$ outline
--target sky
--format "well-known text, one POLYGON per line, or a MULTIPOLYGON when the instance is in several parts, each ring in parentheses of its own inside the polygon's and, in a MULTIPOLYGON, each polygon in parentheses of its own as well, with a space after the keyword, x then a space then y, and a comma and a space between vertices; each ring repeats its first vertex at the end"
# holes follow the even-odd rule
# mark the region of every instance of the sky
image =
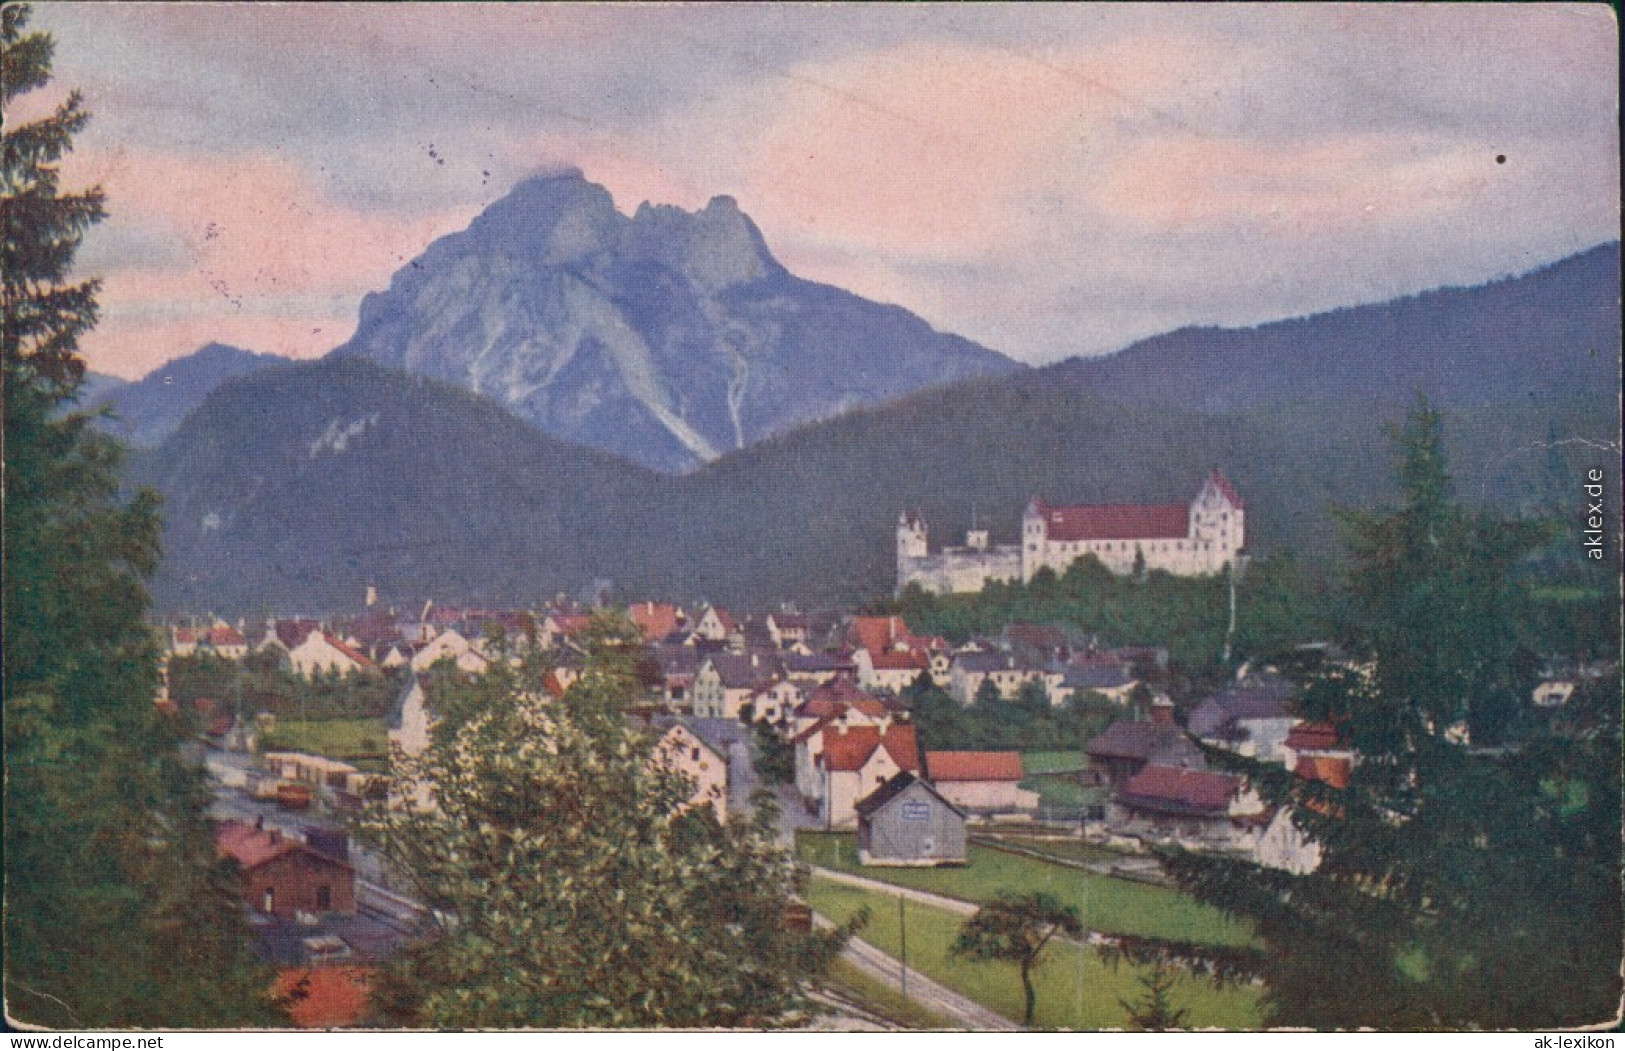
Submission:
POLYGON ((1033 364, 1102 353, 1183 325, 1245 325, 1518 273, 1619 236, 1618 26, 1604 4, 1279 5, 828 5, 37 4, 32 25, 56 37, 55 83, 25 99, 7 119, 28 120, 77 86, 94 116, 63 173, 68 186, 101 185, 111 214, 84 242, 77 273, 103 279, 101 324, 81 344, 90 368, 132 379, 211 340, 296 357, 321 356, 354 332, 358 303, 439 236, 456 231, 527 175, 572 165, 610 190, 623 213, 648 200, 697 210, 715 195, 733 195, 792 273, 914 310, 932 324, 1033 364))

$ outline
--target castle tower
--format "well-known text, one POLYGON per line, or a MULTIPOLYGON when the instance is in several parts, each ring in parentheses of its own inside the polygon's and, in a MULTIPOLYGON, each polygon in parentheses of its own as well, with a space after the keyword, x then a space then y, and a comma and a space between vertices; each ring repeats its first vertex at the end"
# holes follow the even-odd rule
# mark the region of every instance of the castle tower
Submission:
POLYGON ((1208 571, 1216 571, 1233 560, 1245 546, 1245 505, 1221 472, 1214 468, 1190 506, 1190 534, 1193 540, 1211 545, 1207 562, 1208 571))
POLYGON ((1034 496, 1031 500, 1023 515, 1020 551, 1021 579, 1023 583, 1030 582, 1038 569, 1044 565, 1047 554, 1047 506, 1041 497, 1034 496))
POLYGON ((915 514, 905 511, 900 514, 896 533, 897 587, 899 591, 912 579, 915 562, 924 559, 928 552, 928 529, 922 518, 915 514))

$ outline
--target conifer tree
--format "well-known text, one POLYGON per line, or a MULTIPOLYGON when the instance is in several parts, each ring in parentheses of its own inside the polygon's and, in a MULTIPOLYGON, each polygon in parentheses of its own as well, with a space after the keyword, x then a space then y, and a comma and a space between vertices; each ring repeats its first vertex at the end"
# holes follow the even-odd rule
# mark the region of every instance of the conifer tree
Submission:
MULTIPOLYGON (((271 1021, 267 976, 253 966, 232 871, 218 860, 206 811, 210 798, 201 773, 181 760, 177 730, 156 711, 157 650, 144 618, 147 600, 143 582, 159 559, 156 498, 118 499, 120 448, 69 408, 84 374, 77 341, 96 321, 96 281, 71 281, 73 258, 85 231, 104 215, 100 190, 64 193, 57 168, 88 116, 76 92, 40 121, 5 127, 0 162, 0 311, 3 315, 4 433, 5 999, 10 1020, 49 1027, 203 1026, 271 1021)), ((18 97, 50 82, 53 42, 47 34, 26 32, 30 9, 12 4, 0 12, 0 102, 9 113, 18 97)))
POLYGON ((1349 615, 1342 640, 1355 660, 1322 673, 1305 691, 1304 715, 1334 724, 1358 756, 1346 790, 1295 777, 1282 768, 1214 753, 1214 758, 1246 774, 1270 801, 1289 806, 1295 822, 1321 845, 1318 870, 1300 877, 1235 860, 1170 851, 1165 860, 1180 884, 1204 900, 1253 921, 1267 948, 1260 958, 1271 1023, 1317 1027, 1442 1028, 1550 1028, 1607 1022, 1619 1007, 1621 950, 1618 714, 1582 734, 1524 719, 1529 732, 1510 738, 1500 712, 1527 710, 1530 686, 1515 656, 1522 592, 1516 567, 1537 539, 1531 527, 1465 511, 1453 502, 1444 458, 1442 416, 1422 401, 1398 434, 1401 506, 1387 515, 1347 515, 1352 565, 1344 591, 1349 615))

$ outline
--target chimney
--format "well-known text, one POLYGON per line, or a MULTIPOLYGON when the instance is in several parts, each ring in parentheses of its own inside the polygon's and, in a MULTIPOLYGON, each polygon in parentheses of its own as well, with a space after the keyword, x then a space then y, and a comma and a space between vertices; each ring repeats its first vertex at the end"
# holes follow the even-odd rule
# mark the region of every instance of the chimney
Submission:
POLYGON ((1153 700, 1151 708, 1151 714, 1152 722, 1161 725, 1174 725, 1173 715, 1174 706, 1171 700, 1165 696, 1160 695, 1153 700))

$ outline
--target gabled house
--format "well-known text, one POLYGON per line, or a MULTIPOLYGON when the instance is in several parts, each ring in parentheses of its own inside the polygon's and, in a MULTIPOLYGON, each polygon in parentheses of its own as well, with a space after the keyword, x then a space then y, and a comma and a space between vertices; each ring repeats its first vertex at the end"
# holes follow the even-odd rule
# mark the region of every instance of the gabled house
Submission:
POLYGON ((802 654, 787 653, 781 659, 787 677, 799 683, 821 685, 841 676, 856 677, 858 668, 850 656, 832 653, 802 654))
POLYGON ((802 687, 789 679, 778 678, 762 683, 752 689, 746 702, 751 714, 752 721, 769 723, 776 727, 784 728, 790 726, 796 710, 803 702, 804 692, 802 687))
POLYGON ((1264 761, 1277 762, 1281 760, 1281 750, 1287 736, 1299 719, 1293 710, 1293 687, 1282 680, 1275 679, 1254 684, 1248 683, 1233 686, 1205 699, 1191 712, 1187 725, 1191 734, 1207 743, 1264 761))
POLYGON ((974 703, 984 681, 992 681, 1004 701, 1014 701, 1022 687, 1030 682, 1039 682, 1052 697, 1063 678, 1062 672, 1026 665, 1001 652, 963 651, 954 656, 950 669, 947 691, 960 705, 968 707, 974 703))
POLYGON ((489 668, 489 662, 478 646, 455 629, 447 628, 417 650, 412 657, 410 663, 414 672, 426 671, 443 660, 451 660, 460 671, 471 674, 481 674, 489 668))
POLYGON ((630 617, 642 633, 646 643, 658 643, 679 631, 687 622, 687 614, 676 604, 646 601, 632 604, 628 609, 630 617))
POLYGON ((1261 834, 1271 816, 1263 802, 1242 777, 1210 771, 1150 764, 1132 777, 1115 793, 1107 809, 1107 825, 1117 833, 1158 842, 1173 842, 1190 849, 1253 851, 1261 834))
POLYGON ((302 914, 314 916, 326 913, 355 913, 355 872, 347 860, 330 855, 284 832, 239 820, 226 820, 215 828, 218 851, 238 863, 244 900, 251 909, 263 915, 292 919, 302 914))
POLYGON ((913 650, 872 652, 866 649, 859 649, 853 653, 853 662, 856 666, 859 686, 866 690, 883 690, 898 694, 912 686, 922 673, 930 674, 931 659, 925 651, 913 650))
POLYGON ((1152 708, 1152 718, 1148 721, 1121 721, 1112 724, 1087 745, 1086 754, 1092 768, 1112 787, 1120 787, 1149 764, 1197 770, 1206 768, 1206 762, 1200 750, 1173 720, 1173 705, 1165 698, 1158 698, 1152 708))
POLYGON ((806 644, 809 640, 810 618, 802 614, 780 612, 767 615, 766 624, 775 644, 782 649, 788 649, 798 644, 806 644))
POLYGON ((903 771, 887 781, 856 805, 857 823, 856 845, 860 864, 873 866, 928 866, 964 864, 966 859, 966 814, 929 783, 903 771))
POLYGON ((843 722, 821 727, 821 747, 813 760, 803 795, 816 807, 825 828, 853 829, 856 823, 856 803, 901 771, 919 774, 920 766, 915 728, 909 723, 892 723, 882 726, 847 727, 843 722))
POLYGON ((305 635, 304 639, 288 652, 288 660, 295 672, 308 678, 318 673, 347 675, 353 673, 372 670, 376 667, 370 659, 341 640, 324 631, 314 630, 305 635))
POLYGON ((1039 794, 1019 787, 1025 776, 1021 754, 1016 751, 927 751, 925 755, 924 775, 942 795, 964 813, 982 816, 1031 814, 1037 811, 1039 794))
POLYGON ((1065 670, 1058 686, 1052 694, 1052 701, 1059 705, 1091 693, 1099 695, 1119 705, 1126 705, 1133 690, 1139 683, 1123 664, 1102 664, 1070 666, 1065 670))
POLYGON ((702 738, 694 728, 678 720, 667 728, 652 748, 651 763, 682 774, 694 785, 693 790, 683 809, 708 805, 712 807, 719 823, 727 819, 728 767, 726 756, 702 738))
POLYGON ((737 718, 756 688, 770 683, 779 677, 779 667, 772 655, 755 651, 745 654, 717 652, 706 655, 694 679, 692 707, 696 716, 714 718, 737 718))
POLYGON ((694 625, 692 633, 695 638, 717 643, 727 643, 732 637, 740 637, 740 628, 734 617, 725 608, 708 605, 694 625))
POLYGON ((223 658, 236 660, 245 657, 249 651, 247 640, 239 630, 227 624, 219 623, 203 633, 200 643, 201 647, 223 658))

